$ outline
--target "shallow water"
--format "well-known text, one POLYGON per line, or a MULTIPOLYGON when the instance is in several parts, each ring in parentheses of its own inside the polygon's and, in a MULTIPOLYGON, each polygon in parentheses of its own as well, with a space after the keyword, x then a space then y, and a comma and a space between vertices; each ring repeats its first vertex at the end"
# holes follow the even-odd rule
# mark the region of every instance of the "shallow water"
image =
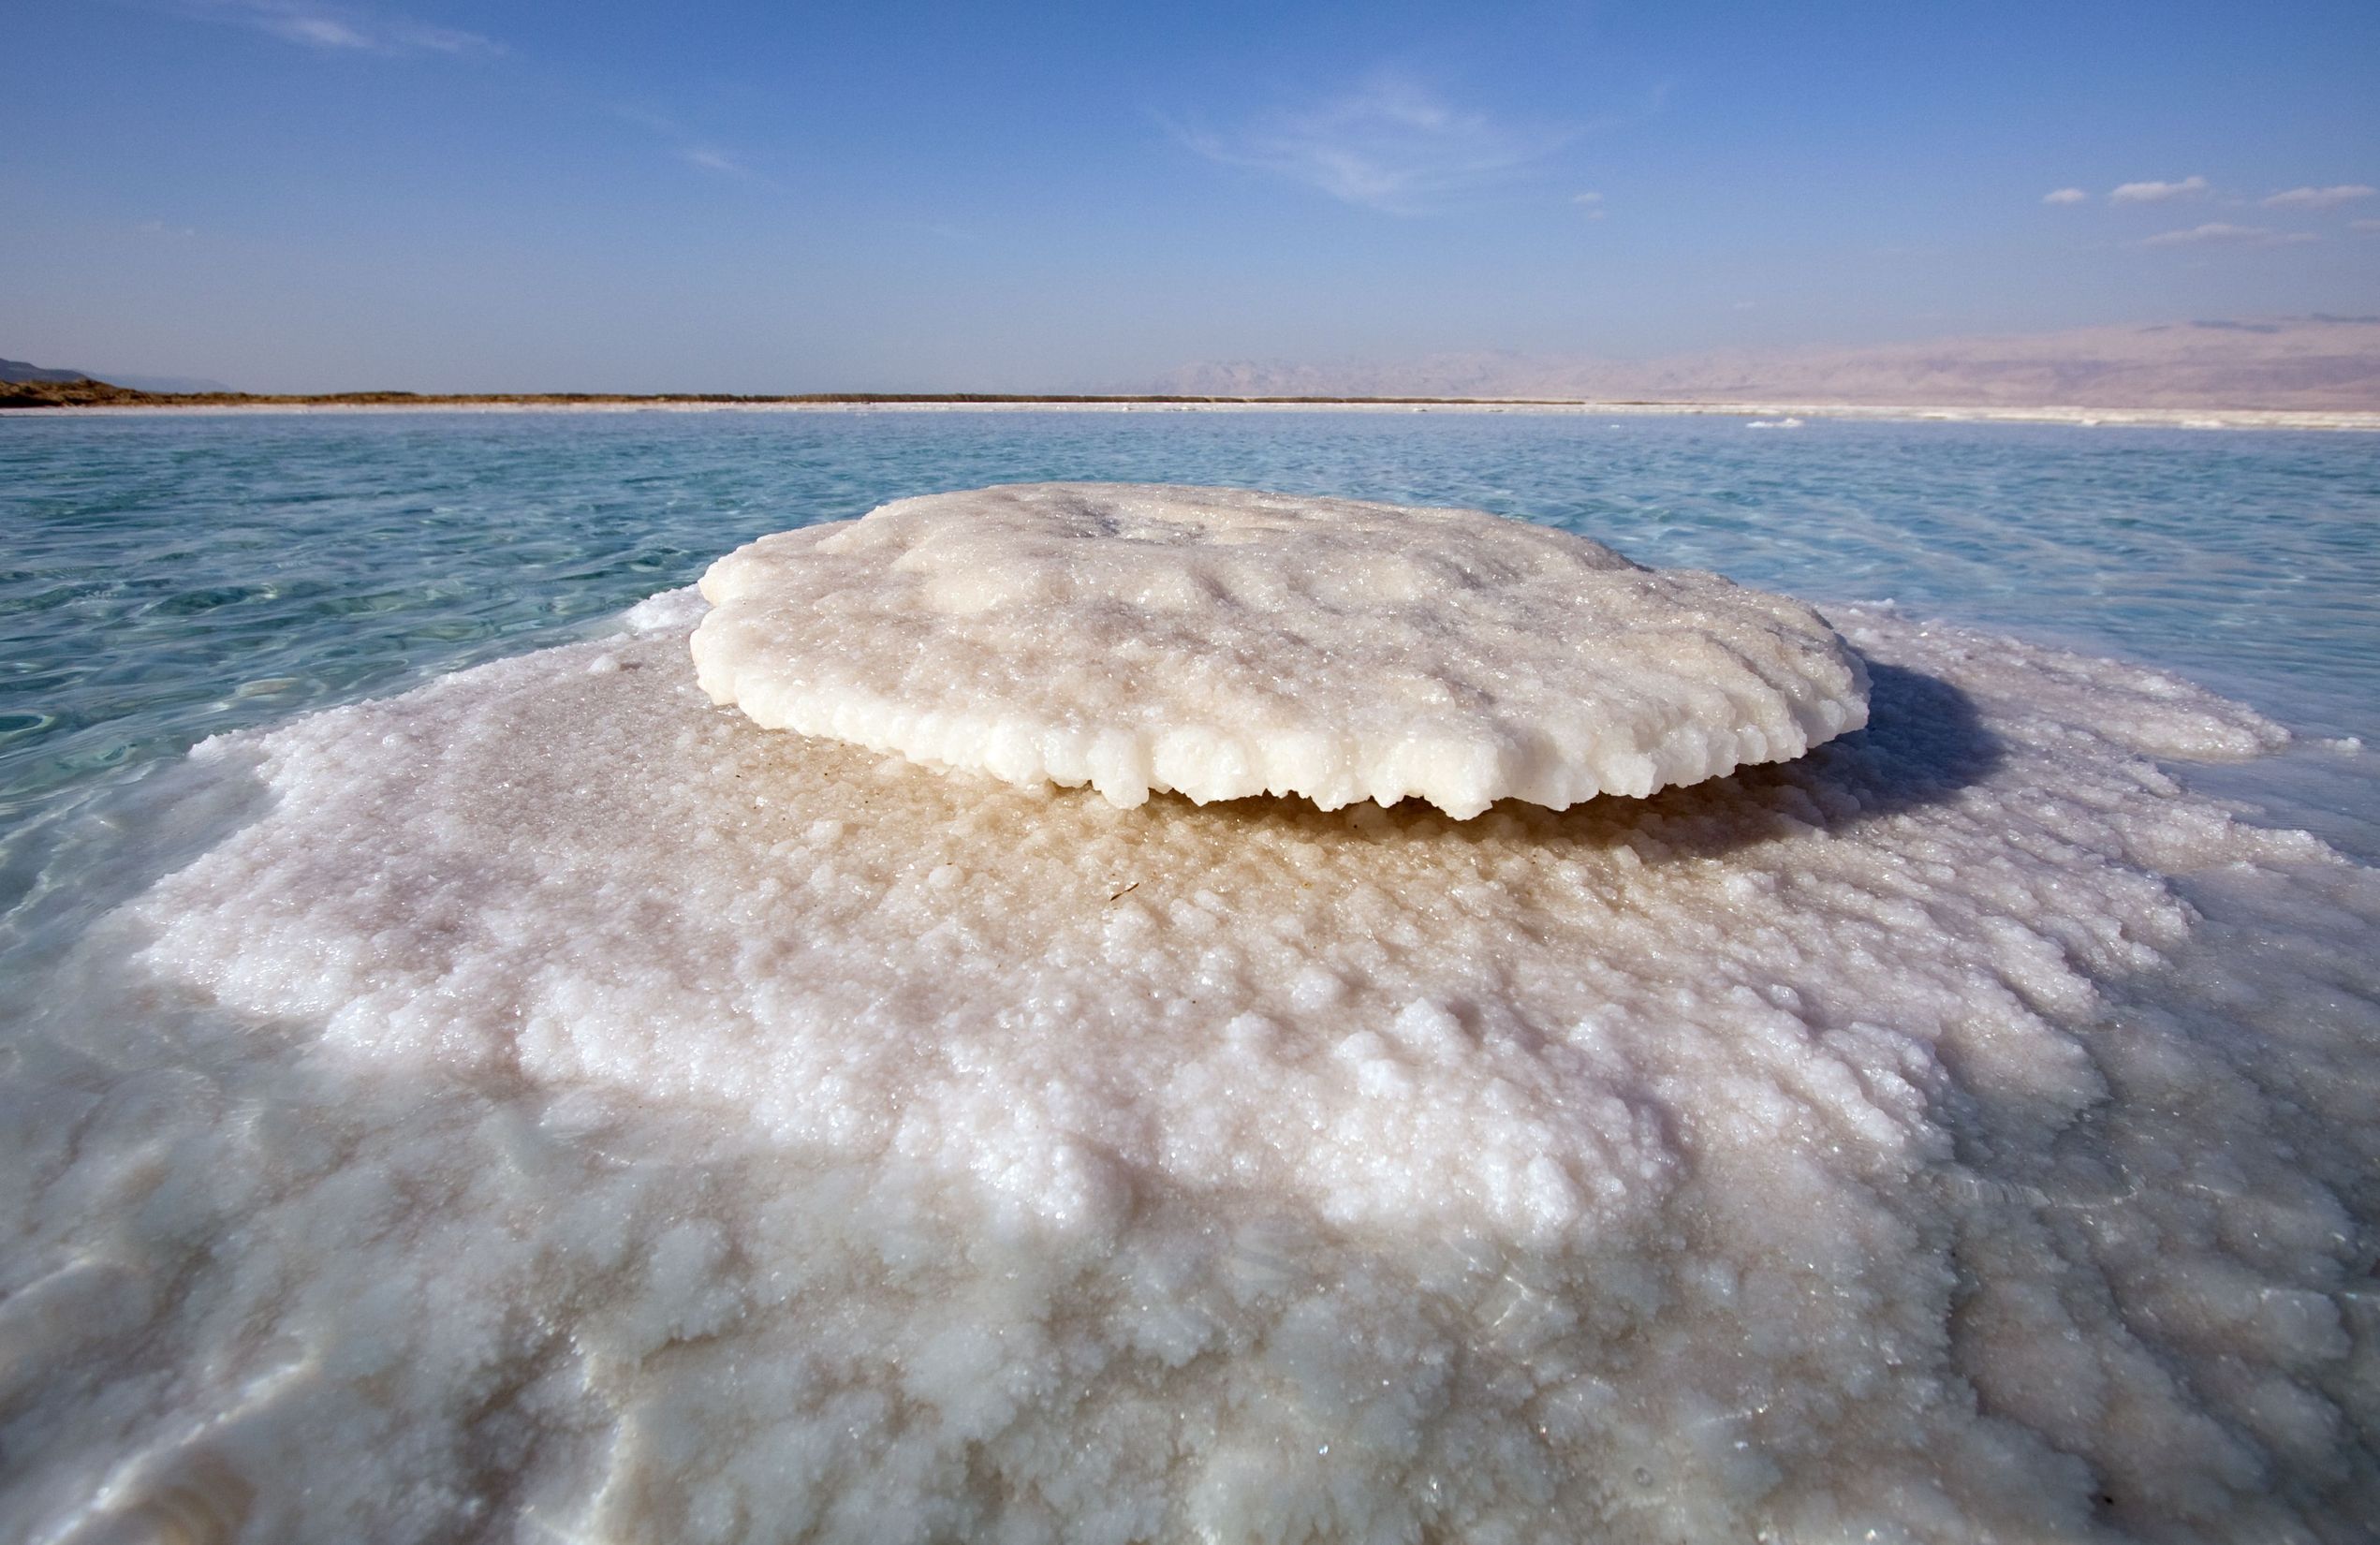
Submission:
POLYGON ((1754 434, 1735 419, 1330 415, 652 415, 0 419, 0 826, 101 771, 179 750, 209 732, 257 724, 566 635, 655 591, 689 583, 715 555, 771 529, 855 516, 891 497, 1008 480, 1086 479, 1207 483, 1491 509, 1565 526, 1661 566, 1703 566, 1814 600, 1880 600, 2178 670, 2320 734, 2380 734, 2380 444, 2369 435, 1811 422, 1798 432, 1754 434))
POLYGON ((2375 482, 2369 438, 1832 424, 1756 435, 1725 419, 649 417, 0 422, 10 597, 16 723, 0 1018, 0 1532, 37 1539, 1566 1538, 2356 1540, 2380 1505, 2380 985, 2370 958, 2380 877, 2255 807, 2356 852, 2376 813, 2366 755, 2318 739, 2375 728, 2375 482), (1038 477, 1174 478, 1479 506, 1569 523, 1649 562, 1699 564, 1817 599, 1898 598, 1832 614, 1875 673, 1872 726, 1792 764, 1553 817, 1510 806, 1459 825, 1422 812, 1046 798, 757 730, 691 689, 683 596, 604 619, 751 535, 926 489, 1038 477), (2256 713, 2101 655, 2183 670, 2299 730, 2292 750, 2256 713), (406 696, 292 720, 295 710, 436 678, 406 696), (580 635, 592 640, 451 675, 454 666, 580 635), (201 733, 286 722, 172 758, 201 733))

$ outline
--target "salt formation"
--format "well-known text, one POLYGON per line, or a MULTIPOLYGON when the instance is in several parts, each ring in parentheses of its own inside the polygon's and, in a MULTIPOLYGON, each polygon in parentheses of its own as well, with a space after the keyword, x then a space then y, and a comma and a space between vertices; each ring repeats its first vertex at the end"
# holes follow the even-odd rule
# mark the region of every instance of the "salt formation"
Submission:
POLYGON ((1701 573, 1650 571, 1583 537, 1476 512, 1161 485, 1041 484, 901 500, 860 519, 765 537, 716 563, 701 581, 712 611, 692 643, 702 687, 767 727, 850 742, 939 768, 981 771, 1018 786, 1091 786, 1121 807, 1172 789, 1201 802, 1266 793, 1304 795, 1325 809, 1419 796, 1463 818, 1507 796, 1559 809, 1607 792, 1638 796, 1800 753, 1865 721, 1865 683, 1841 641, 1808 607, 1701 573))
POLYGON ((2371 1274, 2380 1121, 2374 875, 2182 789, 2147 756, 2253 756, 2278 739, 2256 716, 2156 674, 1860 611, 1834 616, 1873 668, 1873 723, 1796 761, 1654 796, 1451 822, 1430 811, 1056 801, 721 714, 683 676, 683 606, 657 604, 636 636, 531 655, 198 751, 208 799, 246 802, 249 821, 150 890, 60 969, 0 1068, 0 1537, 40 1539, 1089 1540, 2354 1539, 2380 1511, 2380 1302, 2371 1274))

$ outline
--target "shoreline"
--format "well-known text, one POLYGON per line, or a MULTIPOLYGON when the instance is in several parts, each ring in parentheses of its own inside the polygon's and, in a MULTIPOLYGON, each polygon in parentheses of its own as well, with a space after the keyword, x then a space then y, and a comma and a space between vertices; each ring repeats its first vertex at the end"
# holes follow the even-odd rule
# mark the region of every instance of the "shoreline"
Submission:
POLYGON ((53 417, 180 415, 213 416, 458 413, 488 414, 1013 412, 1124 413, 1430 413, 1631 417, 1685 416, 1911 422, 2068 424, 2078 426, 2380 433, 2380 410, 2320 409, 2103 408, 2060 405, 1847 405, 1775 400, 1649 402, 1607 402, 1538 399, 1218 398, 857 395, 804 398, 607 397, 548 398, 525 394, 356 401, 334 396, 228 401, 57 404, 0 408, 0 416, 53 417))

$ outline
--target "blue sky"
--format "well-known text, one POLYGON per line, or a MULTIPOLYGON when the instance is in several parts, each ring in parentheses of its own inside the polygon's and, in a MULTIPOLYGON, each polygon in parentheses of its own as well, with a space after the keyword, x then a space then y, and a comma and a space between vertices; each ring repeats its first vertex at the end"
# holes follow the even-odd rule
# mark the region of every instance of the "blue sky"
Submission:
POLYGON ((1135 384, 1196 360, 1381 360, 1474 349, 1642 356, 2212 316, 2380 311, 2380 4, 1622 5, 644 5, 308 0, 83 0, 0 7, 12 125, 0 167, 0 355, 100 370, 215 376, 253 390, 1065 390, 1135 384))

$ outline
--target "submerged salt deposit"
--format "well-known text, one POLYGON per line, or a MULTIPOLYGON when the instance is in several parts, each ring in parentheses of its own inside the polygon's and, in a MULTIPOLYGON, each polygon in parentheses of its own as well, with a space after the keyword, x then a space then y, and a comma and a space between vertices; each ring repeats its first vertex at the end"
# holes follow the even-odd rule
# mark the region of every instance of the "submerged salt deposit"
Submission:
POLYGON ((900 500, 863 518, 765 537, 713 565, 701 585, 713 609, 692 640, 702 686, 763 725, 901 753, 931 767, 986 772, 1014 785, 1091 786, 1122 807, 1170 789, 1200 802, 1298 793, 1325 808, 1418 796, 1462 818, 1507 797, 1560 809, 1606 792, 1638 796, 1800 753, 1865 721, 1865 686, 1856 658, 1807 606, 1701 573, 1651 571, 1584 537, 1476 512, 1162 485, 1039 484, 900 500))
POLYGON ((182 802, 245 811, 69 958, 7 1067, 0 1531, 38 1539, 2353 1539, 2380 1510, 2380 1305, 2371 1275, 2380 1115, 2373 873, 2180 787, 2153 758, 2256 756, 2280 740, 2256 715, 2157 674, 1855 609, 1833 617, 1873 670, 1872 723, 1789 764, 1560 814, 1512 803, 1461 824, 1415 807, 1325 815, 1300 801, 1116 807, 759 729, 687 680, 683 598, 645 608, 637 636, 528 656, 200 749, 182 802))

